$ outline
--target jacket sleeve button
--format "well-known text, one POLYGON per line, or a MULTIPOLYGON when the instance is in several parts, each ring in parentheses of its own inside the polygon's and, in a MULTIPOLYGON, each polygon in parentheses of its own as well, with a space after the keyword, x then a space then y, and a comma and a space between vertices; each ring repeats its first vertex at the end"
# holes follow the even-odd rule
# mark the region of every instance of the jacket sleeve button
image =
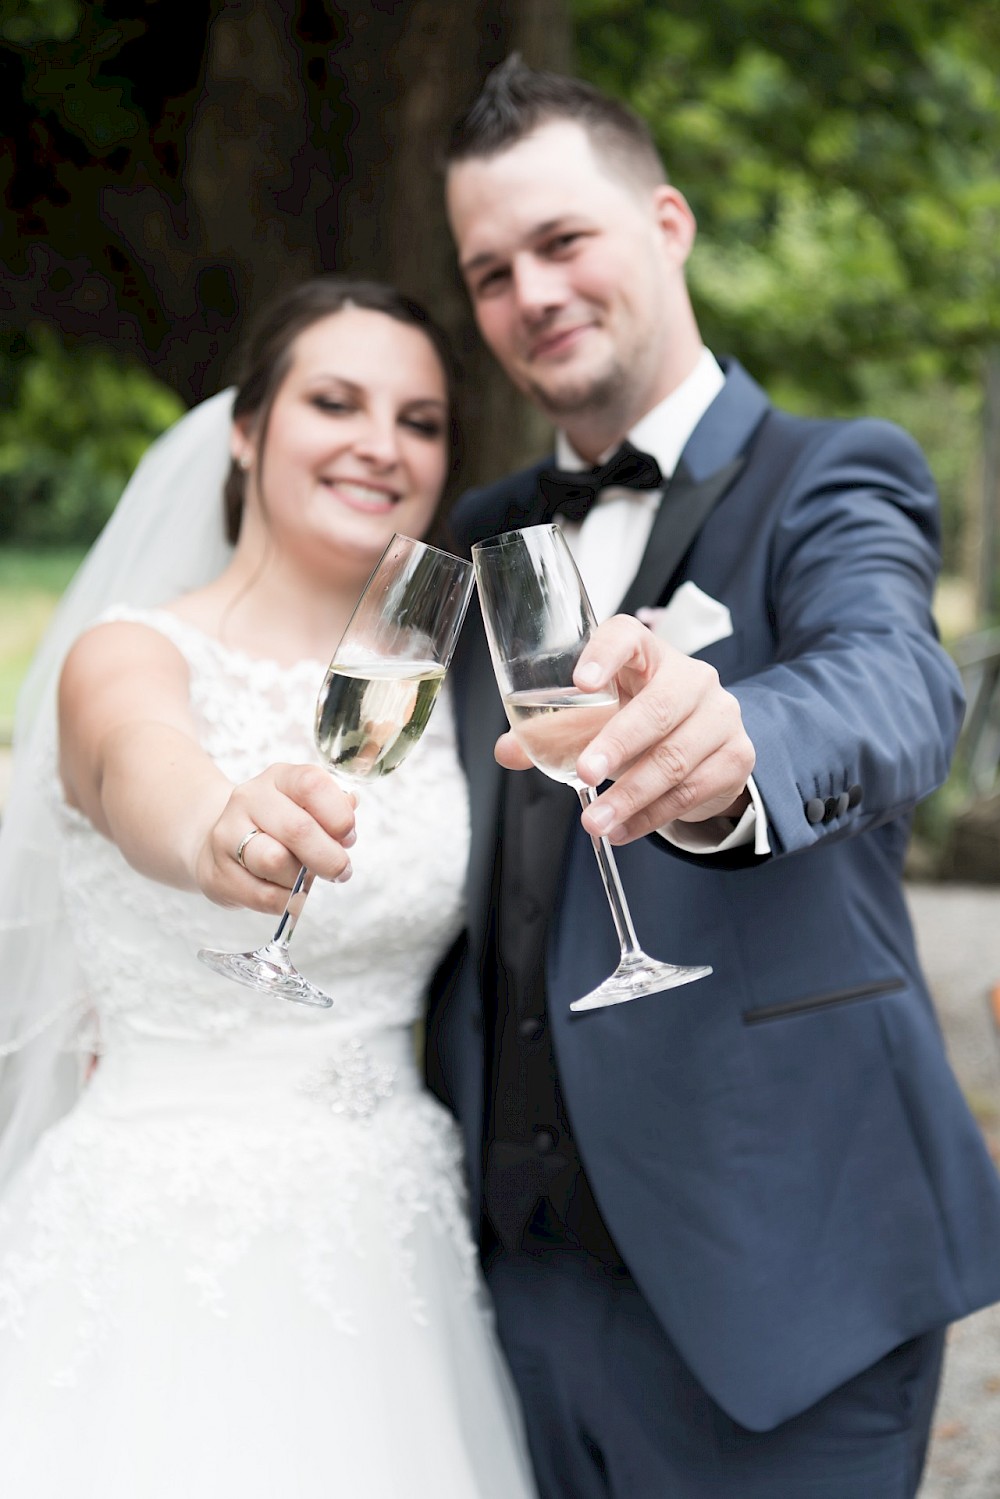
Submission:
POLYGON ((848 806, 852 809, 859 805, 862 799, 862 788, 859 784, 855 783, 848 789, 848 806))
POLYGON ((825 814, 825 803, 823 799, 816 797, 808 800, 804 805, 805 816, 810 824, 818 824, 822 822, 825 814))

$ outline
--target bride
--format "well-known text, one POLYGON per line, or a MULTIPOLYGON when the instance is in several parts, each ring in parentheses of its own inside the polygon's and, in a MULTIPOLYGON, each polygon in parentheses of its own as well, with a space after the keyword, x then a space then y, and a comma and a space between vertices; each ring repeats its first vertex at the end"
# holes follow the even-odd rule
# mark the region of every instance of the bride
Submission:
POLYGON ((526 1499, 532 1489, 514 1403, 493 1335, 462 1204, 458 1140, 451 1120, 420 1086, 412 1033, 428 977, 460 930, 468 816, 446 694, 420 743, 396 774, 365 787, 358 807, 319 766, 310 731, 321 675, 371 569, 394 530, 420 537, 431 524, 449 466, 450 394, 441 338, 417 307, 386 288, 323 277, 293 290, 271 309, 250 344, 234 406, 216 396, 165 438, 143 464, 65 602, 23 694, 16 777, 0 850, 2 1195, 0 1199, 0 1472, 11 1499, 276 1499, 347 1499, 526 1499), (198 947, 256 947, 304 862, 320 875, 296 935, 296 964, 336 999, 331 1011, 300 1007, 238 987, 196 963, 198 947), (217 537, 219 429, 231 433, 225 497, 231 547, 217 537))

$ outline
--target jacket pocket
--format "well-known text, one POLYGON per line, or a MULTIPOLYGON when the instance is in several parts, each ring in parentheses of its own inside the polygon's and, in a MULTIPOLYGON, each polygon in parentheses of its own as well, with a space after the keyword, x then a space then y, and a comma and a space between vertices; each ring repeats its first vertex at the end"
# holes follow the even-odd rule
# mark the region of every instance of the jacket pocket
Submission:
POLYGON ((744 1011, 742 1017, 743 1023, 747 1025, 759 1024, 856 1002, 904 989, 906 982, 903 978, 895 977, 832 992, 759 1007, 744 1011))

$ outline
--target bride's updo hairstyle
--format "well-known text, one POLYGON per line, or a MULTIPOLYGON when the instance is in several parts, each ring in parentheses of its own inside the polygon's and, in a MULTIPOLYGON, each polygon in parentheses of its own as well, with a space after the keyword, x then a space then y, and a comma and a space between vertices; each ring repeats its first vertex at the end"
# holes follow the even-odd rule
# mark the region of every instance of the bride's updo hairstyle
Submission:
MULTIPOLYGON (((234 421, 247 418, 257 434, 256 474, 259 484, 269 416, 277 394, 291 366, 295 340, 313 324, 350 307, 380 313, 423 332, 434 349, 444 372, 450 410, 452 473, 458 463, 458 445, 454 414, 455 361, 446 335, 420 304, 387 285, 364 280, 353 280, 331 275, 318 277, 295 286, 266 305, 243 346, 238 383, 232 410, 234 421)), ((223 488, 226 539, 234 545, 238 537, 244 508, 246 471, 233 459, 223 488)))

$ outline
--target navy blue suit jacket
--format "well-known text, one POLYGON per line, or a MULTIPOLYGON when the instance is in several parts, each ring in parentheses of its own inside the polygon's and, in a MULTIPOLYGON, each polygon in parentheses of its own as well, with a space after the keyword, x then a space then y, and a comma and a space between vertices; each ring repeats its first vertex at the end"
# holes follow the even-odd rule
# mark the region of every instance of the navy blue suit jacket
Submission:
MULTIPOLYGON (((641 943, 657 957, 714 966, 710 979, 626 1005, 571 1017, 567 1006, 614 968, 618 948, 590 843, 574 816, 547 947, 548 1015, 568 1112, 599 1206, 640 1288, 698 1379, 738 1422, 765 1430, 796 1414, 906 1339, 1000 1298, 1000 1182, 950 1070, 917 958, 900 882, 912 806, 944 780, 962 712, 956 672, 938 644, 929 609, 939 552, 934 486, 916 444, 884 422, 805 421, 777 411, 739 365, 729 364, 726 384, 690 438, 626 607, 663 604, 687 578, 731 610, 734 634, 701 652, 742 704, 774 853, 687 858, 653 836, 619 851, 619 864, 641 943), (672 553, 670 509, 708 491, 712 509, 680 559, 672 553)), ((435 982, 428 1027, 428 1076, 464 1125, 473 1198, 478 1201, 483 1131, 483 996, 494 989, 481 972, 493 890, 500 778, 491 750, 505 723, 478 618, 471 617, 453 673, 462 748, 471 788, 473 825, 466 944, 452 955, 435 982)), ((537 520, 536 468, 461 499, 452 518, 457 545, 537 520)))

